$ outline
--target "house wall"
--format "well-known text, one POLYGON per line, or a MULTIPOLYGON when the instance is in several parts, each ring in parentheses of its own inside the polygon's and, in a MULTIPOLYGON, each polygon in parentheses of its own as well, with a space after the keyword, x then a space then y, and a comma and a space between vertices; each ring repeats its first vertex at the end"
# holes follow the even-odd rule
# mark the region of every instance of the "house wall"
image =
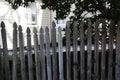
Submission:
MULTIPOLYGON (((23 32, 24 36, 25 36, 26 34, 26 28, 29 27, 30 27, 32 33, 30 34, 33 34, 33 31, 32 31, 35 26, 38 29, 42 28, 41 27, 45 28, 47 25, 50 29, 51 27, 51 23, 53 20, 53 15, 52 11, 47 10, 49 9, 42 10, 40 6, 41 6, 42 2, 41 4, 41 0, 36 0, 36 3, 32 3, 29 7, 25 8, 24 7, 20 7, 16 10, 13 10, 10 5, 6 2, 4 1, 6 0, 0 0, 0 11, 1 9, 0 16, 0 22, 3 21, 5 22, 6 28, 7 38, 7 42, 9 45, 8 44, 8 49, 12 49, 13 38, 12 34, 13 36, 13 28, 12 26, 15 21, 17 24, 22 26, 23 28, 23 32)), ((0 34, 0 46, 2 47, 1 31, 0 34)), ((25 37, 24 37, 24 42, 26 46, 26 37, 25 37)), ((33 43, 33 38, 32 40, 32 45, 33 43)))

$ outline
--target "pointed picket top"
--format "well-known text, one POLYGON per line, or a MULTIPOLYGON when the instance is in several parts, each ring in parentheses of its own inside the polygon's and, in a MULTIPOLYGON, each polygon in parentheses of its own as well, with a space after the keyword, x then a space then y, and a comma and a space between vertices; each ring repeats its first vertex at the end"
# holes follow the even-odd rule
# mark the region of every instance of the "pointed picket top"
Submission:
POLYGON ((101 20, 102 22, 103 27, 106 27, 106 20, 104 19, 101 20))
POLYGON ((60 31, 62 30, 60 26, 58 28, 58 32, 62 32, 60 31))
POLYGON ((18 29, 21 33, 22 32, 22 28, 20 24, 19 26, 18 29))
POLYGON ((68 29, 70 26, 70 21, 67 21, 66 26, 68 29))
POLYGON ((35 27, 34 26, 33 33, 37 33, 37 28, 35 27))
POLYGON ((84 26, 84 22, 82 20, 80 23, 80 27, 83 27, 84 26))
POLYGON ((66 32, 69 32, 66 34, 69 34, 71 32, 70 27, 70 21, 67 21, 66 26, 66 32))
POLYGON ((120 31, 120 20, 118 23, 118 27, 117 32, 118 34, 120 31))
POLYGON ((52 24, 53 28, 57 27, 56 26, 55 21, 53 21, 52 24))
POLYGON ((5 28, 5 25, 3 21, 1 23, 1 27, 4 28, 5 28))
POLYGON ((95 26, 98 27, 99 25, 99 20, 97 19, 95 23, 95 26))
POLYGON ((114 25, 114 21, 112 20, 110 20, 110 25, 113 26, 114 25))
POLYGON ((49 30, 48 26, 46 26, 45 31, 46 33, 50 31, 49 30))
POLYGON ((30 28, 28 26, 26 32, 29 33, 31 33, 30 28))
POLYGON ((77 27, 78 26, 78 22, 76 20, 75 22, 74 20, 73 27, 77 27))
MULTIPOLYGON (((113 20, 110 20, 110 33, 113 33, 115 24, 113 20)), ((115 34, 110 34, 113 35, 115 34)))
POLYGON ((15 21, 13 24, 13 28, 16 29, 17 29, 17 25, 15 21))
POLYGON ((88 20, 88 27, 91 27, 92 23, 91 20, 88 20))
POLYGON ((40 34, 43 34, 44 32, 43 28, 41 26, 40 30, 40 34))
POLYGON ((120 71, 119 73, 120 69, 120 48, 119 50, 120 46, 120 33, 119 35, 120 29, 120 20, 118 23, 117 36, 117 37, 116 41, 117 39, 116 44, 116 58, 115 62, 116 60, 115 64, 116 62, 115 72, 115 76, 116 80, 120 80, 120 73, 119 75, 120 71))

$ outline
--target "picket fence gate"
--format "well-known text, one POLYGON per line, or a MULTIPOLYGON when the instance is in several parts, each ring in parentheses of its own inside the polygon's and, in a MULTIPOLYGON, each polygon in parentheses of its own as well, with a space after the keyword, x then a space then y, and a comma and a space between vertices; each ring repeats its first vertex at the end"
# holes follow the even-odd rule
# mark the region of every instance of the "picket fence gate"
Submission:
POLYGON ((120 28, 120 23, 117 25, 119 26, 117 30, 114 30, 115 26, 113 21, 111 19, 111 23, 109 25, 109 29, 106 28, 106 24, 105 20, 102 20, 102 27, 98 27, 101 21, 97 20, 94 25, 93 25, 90 20, 87 25, 87 29, 85 31, 85 24, 87 23, 81 22, 80 25, 80 30, 77 29, 78 24, 77 21, 74 22, 73 27, 73 35, 72 37, 73 41, 71 41, 70 30, 70 22, 67 22, 66 27, 66 41, 65 52, 63 52, 62 33, 61 34, 62 30, 60 26, 58 29, 58 34, 56 35, 56 29, 55 24, 53 21, 53 26, 51 30, 51 35, 49 33, 49 29, 47 26, 44 30, 42 27, 39 31, 35 28, 34 27, 33 33, 34 33, 33 37, 34 41, 34 46, 32 49, 31 42, 31 31, 29 27, 28 27, 26 31, 27 35, 27 47, 28 48, 24 49, 24 43, 23 38, 22 27, 17 25, 15 22, 13 25, 13 50, 12 59, 11 63, 10 63, 8 51, 7 46, 7 42, 5 26, 4 22, 1 23, 1 30, 3 46, 3 49, 0 49, 0 80, 120 80, 120 28), (59 41, 56 41, 56 36, 58 36, 57 39, 59 41), (80 35, 78 37, 78 33, 79 31, 80 35), (80 42, 78 44, 78 40, 79 38, 80 42), (19 48, 17 47, 19 42, 19 48), (25 53, 25 50, 27 50, 27 53, 25 53), (51 36, 51 40, 50 41, 50 36, 51 36), (71 42, 73 42, 72 46, 71 42), (57 43, 58 45, 55 44, 57 43))

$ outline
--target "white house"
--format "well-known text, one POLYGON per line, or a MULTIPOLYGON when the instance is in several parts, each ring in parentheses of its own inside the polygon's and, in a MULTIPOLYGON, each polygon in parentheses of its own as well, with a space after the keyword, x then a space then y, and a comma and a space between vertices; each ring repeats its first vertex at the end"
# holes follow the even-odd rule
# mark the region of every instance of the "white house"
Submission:
MULTIPOLYGON (((12 41, 13 35, 12 37, 13 33, 13 28, 12 26, 15 21, 17 24, 22 26, 23 28, 23 30, 24 36, 26 35, 26 28, 29 27, 30 27, 30 28, 32 32, 33 27, 37 27, 38 30, 40 27, 44 27, 49 26, 47 27, 51 28, 51 24, 53 20, 53 12, 47 9, 43 10, 40 5, 42 4, 41 0, 36 0, 36 2, 30 4, 30 6, 25 8, 26 7, 20 7, 16 10, 13 10, 9 4, 4 0, 0 0, 0 22, 3 21, 5 22, 6 27, 7 39, 8 49, 12 49, 13 44, 12 46, 13 40, 12 41)), ((2 48, 2 41, 0 37, 0 44, 2 48)), ((25 42, 26 45, 26 39, 25 39, 24 43, 25 42)), ((1 36, 1 31, 0 34, 1 36)), ((24 37, 25 38, 27 37, 24 37)), ((32 42, 33 44, 33 41, 32 42)))

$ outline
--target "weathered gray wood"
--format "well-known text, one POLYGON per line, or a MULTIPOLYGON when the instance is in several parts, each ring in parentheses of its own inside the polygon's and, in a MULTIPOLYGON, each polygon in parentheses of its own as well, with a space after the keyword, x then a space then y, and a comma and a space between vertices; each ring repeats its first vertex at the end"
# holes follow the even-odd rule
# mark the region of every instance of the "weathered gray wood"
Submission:
POLYGON ((77 46, 77 40, 78 36, 76 35, 78 35, 77 28, 78 25, 76 24, 78 24, 76 20, 73 25, 73 70, 74 78, 73 76, 74 80, 78 80, 78 59, 77 46))
POLYGON ((102 51, 101 58, 101 80, 106 80, 105 68, 106 58, 106 24, 105 20, 102 20, 102 46, 101 44, 102 48, 101 46, 102 51))
POLYGON ((25 61, 24 48, 23 35, 22 31, 22 27, 20 25, 18 29, 19 31, 19 45, 20 51, 20 55, 21 69, 21 79, 23 80, 27 80, 26 77, 26 72, 25 65, 25 61))
POLYGON ((51 35, 52 45, 52 52, 53 58, 52 56, 53 68, 53 80, 58 80, 58 75, 57 77, 58 73, 57 70, 58 72, 57 62, 57 58, 56 47, 57 49, 56 44, 56 28, 55 30, 56 25, 54 21, 52 24, 53 24, 52 31, 51 29, 51 33, 52 37, 51 35))
POLYGON ((47 72, 48 80, 52 80, 52 71, 51 68, 52 70, 51 65, 51 61, 50 48, 50 43, 49 32, 49 28, 47 27, 45 28, 45 32, 46 44, 46 52, 47 64, 47 72))
POLYGON ((29 80, 33 80, 33 65, 32 58, 32 54, 31 41, 31 37, 30 32, 31 34, 30 28, 27 28, 27 45, 28 57, 28 70, 29 76, 29 80))
POLYGON ((10 80, 11 76, 10 75, 9 63, 8 58, 8 53, 7 42, 6 33, 5 26, 4 22, 1 22, 1 28, 2 26, 1 32, 3 45, 3 60, 4 58, 3 62, 4 60, 4 65, 3 65, 5 73, 4 78, 5 76, 5 80, 10 80))
POLYGON ((115 80, 120 80, 120 32, 119 34, 120 30, 120 22, 119 20, 118 26, 119 26, 117 30, 117 37, 116 50, 116 61, 115 74, 115 80))
POLYGON ((12 71, 13 69, 12 73, 13 71, 12 76, 12 80, 17 80, 17 58, 16 60, 17 52, 17 24, 15 22, 13 25, 14 30, 13 28, 13 67, 12 71))
POLYGON ((2 56, 1 45, 0 46, 0 66, 1 64, 0 69, 0 79, 2 79, 2 73, 3 75, 2 70, 2 56))
POLYGON ((67 75, 67 80, 71 80, 71 59, 70 46, 70 27, 69 29, 70 25, 70 22, 67 22, 66 27, 66 68, 67 66, 66 70, 67 74, 66 77, 67 75))
POLYGON ((44 43, 44 31, 42 27, 40 30, 40 54, 41 58, 40 56, 41 62, 41 74, 42 80, 46 80, 46 76, 47 78, 46 73, 45 58, 45 54, 44 43))
POLYGON ((91 74, 92 62, 92 25, 90 20, 89 19, 88 26, 88 35, 87 33, 88 37, 87 40, 88 38, 87 43, 87 80, 91 80, 92 72, 91 74))
POLYGON ((79 80, 85 80, 85 44, 84 40, 85 42, 84 29, 84 22, 81 22, 80 25, 80 77, 81 79, 79 80))
POLYGON ((99 74, 99 28, 98 30, 99 25, 99 21, 98 19, 95 23, 95 42, 94 49, 95 47, 94 52, 95 50, 94 57, 94 74, 98 76, 99 74))
POLYGON ((40 80, 40 64, 39 60, 40 62, 39 57, 39 53, 38 42, 37 29, 35 28, 33 29, 34 35, 34 44, 35 56, 35 62, 36 66, 35 64, 36 70, 36 80, 40 80))
POLYGON ((108 58, 109 56, 108 61, 108 80, 113 80, 113 73, 112 75, 113 71, 113 46, 114 40, 113 42, 114 30, 113 32, 115 25, 114 27, 114 23, 111 19, 111 22, 109 26, 110 27, 109 30, 110 28, 109 33, 109 54, 108 58))
POLYGON ((63 67, 63 57, 62 44, 62 37, 61 30, 62 32, 61 27, 59 27, 58 30, 58 48, 59 60, 59 80, 64 80, 64 76, 63 67))
POLYGON ((2 79, 2 57, 1 46, 0 47, 0 66, 1 64, 0 69, 0 79, 2 79))
POLYGON ((3 77, 4 76, 3 71, 3 56, 1 46, 0 47, 0 66, 1 64, 0 69, 0 79, 3 80, 4 80, 3 77))

